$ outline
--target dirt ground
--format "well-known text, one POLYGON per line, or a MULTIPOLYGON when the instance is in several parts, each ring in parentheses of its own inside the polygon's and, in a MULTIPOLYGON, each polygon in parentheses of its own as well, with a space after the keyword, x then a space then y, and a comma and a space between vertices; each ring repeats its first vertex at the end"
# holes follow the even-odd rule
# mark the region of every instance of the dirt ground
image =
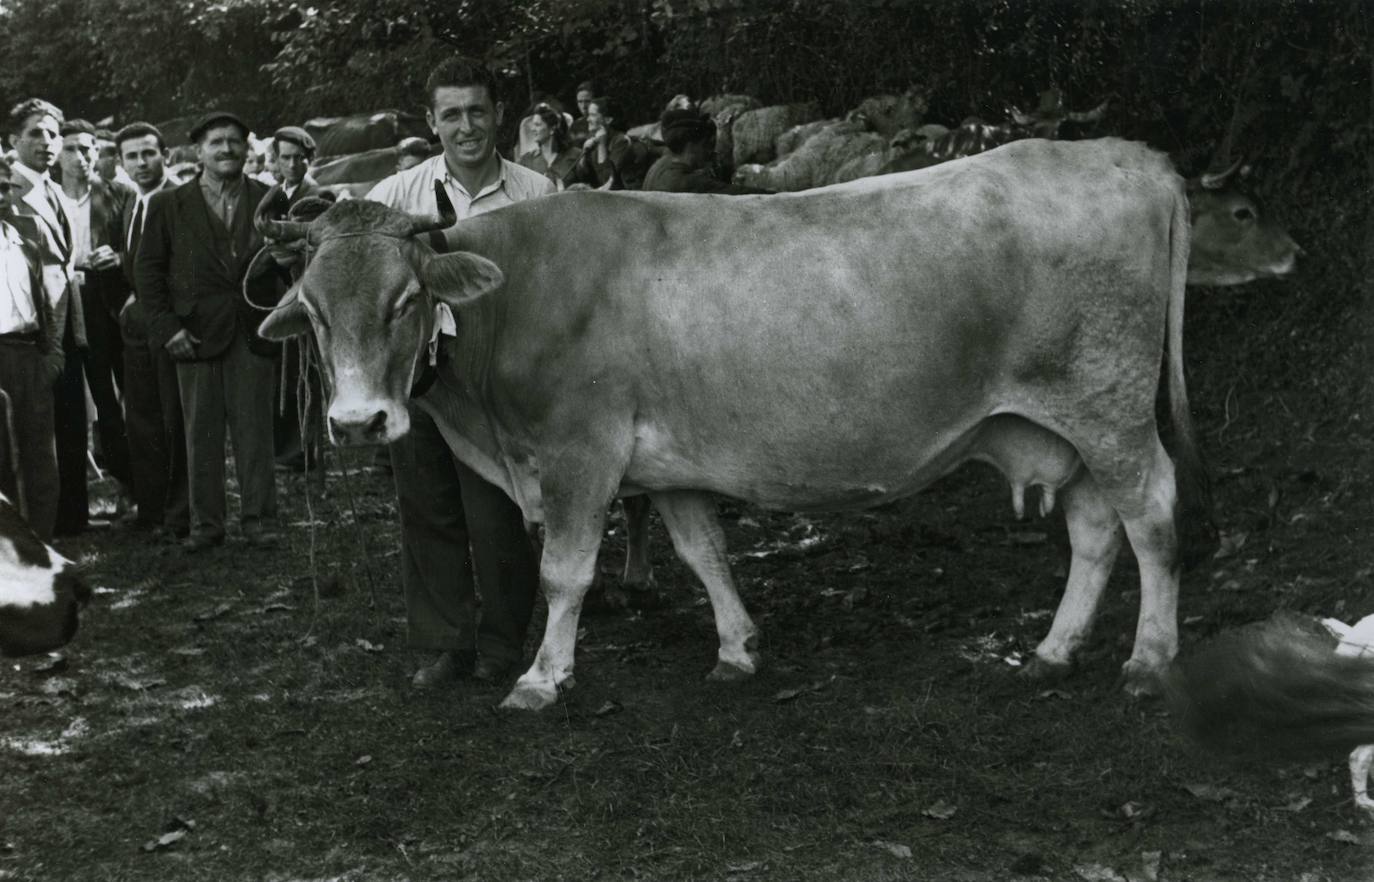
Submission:
MULTIPOLYGON (((764 670, 745 684, 705 683, 716 646, 709 606, 655 521, 652 548, 662 608, 584 617, 575 689, 542 715, 495 711, 502 690, 466 681, 438 694, 415 694, 408 678, 425 657, 405 648, 393 497, 385 475, 342 471, 335 454, 323 497, 297 475, 280 476, 288 544, 266 553, 237 543, 196 556, 109 528, 63 546, 83 559, 98 593, 75 642, 61 655, 6 663, 0 671, 0 879, 5 880, 788 880, 1112 880, 1344 882, 1374 878, 1374 825, 1352 805, 1342 757, 1300 766, 1239 764, 1196 752, 1179 738, 1160 704, 1127 700, 1115 682, 1129 650, 1138 596, 1133 560, 1122 554, 1097 630, 1074 675, 1059 683, 1028 683, 1016 670, 1045 632, 1066 572, 1060 520, 1015 522, 1005 486, 991 471, 969 467, 909 501, 866 512, 804 517, 721 504, 741 592, 763 632, 764 670)), ((1224 550, 1185 578, 1180 606, 1185 649, 1222 629, 1290 609, 1354 619, 1374 610, 1371 479, 1367 337, 1313 360, 1303 347, 1326 345, 1323 335, 1273 336, 1259 369, 1248 373, 1220 342, 1302 312, 1276 285, 1244 298, 1226 296, 1189 308, 1199 326, 1190 355, 1199 425, 1214 478, 1224 550)), ((612 582, 623 556, 623 524, 613 520, 600 567, 612 582)))

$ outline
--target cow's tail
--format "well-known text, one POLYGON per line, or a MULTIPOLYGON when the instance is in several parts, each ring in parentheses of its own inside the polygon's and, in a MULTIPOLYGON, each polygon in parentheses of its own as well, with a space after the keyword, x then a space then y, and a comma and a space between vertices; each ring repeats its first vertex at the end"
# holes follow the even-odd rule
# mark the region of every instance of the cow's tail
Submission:
POLYGON ((1169 403, 1173 458, 1175 463, 1177 497, 1175 524, 1183 567, 1188 568, 1209 558, 1218 547, 1218 535, 1213 516, 1213 503, 1207 467, 1194 433, 1185 380, 1183 356, 1183 329, 1185 310, 1185 291, 1190 244, 1189 206, 1181 181, 1176 188, 1169 237, 1170 261, 1170 287, 1167 311, 1165 368, 1169 403))
POLYGON ((1332 755, 1374 742, 1374 656, 1350 657, 1335 654, 1336 641, 1316 620, 1294 614, 1281 614, 1270 620, 1221 635, 1198 651, 1175 663, 1165 683, 1165 694, 1179 727, 1196 742, 1213 750, 1242 757, 1291 759, 1332 755))

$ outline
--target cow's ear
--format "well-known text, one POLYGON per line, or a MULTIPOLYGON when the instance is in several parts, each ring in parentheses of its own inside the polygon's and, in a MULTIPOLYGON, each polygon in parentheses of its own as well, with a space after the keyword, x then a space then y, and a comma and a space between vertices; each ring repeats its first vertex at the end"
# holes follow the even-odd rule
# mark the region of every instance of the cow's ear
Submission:
POLYGON ((278 305, 259 326, 258 333, 262 338, 273 341, 281 341, 294 337, 306 335, 311 331, 311 327, 308 314, 299 299, 299 283, 292 287, 278 305))
POLYGON ((494 262, 473 253, 461 251, 429 258, 421 271, 421 282, 437 299, 453 307, 461 307, 493 292, 504 283, 504 274, 494 262))

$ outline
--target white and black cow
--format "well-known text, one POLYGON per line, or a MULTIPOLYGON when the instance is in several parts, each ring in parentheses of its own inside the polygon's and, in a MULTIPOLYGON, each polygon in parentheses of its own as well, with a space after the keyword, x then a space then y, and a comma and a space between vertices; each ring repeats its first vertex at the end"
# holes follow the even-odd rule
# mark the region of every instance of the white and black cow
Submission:
POLYGON ((69 560, 40 540, 9 499, 0 493, 0 655, 17 656, 51 651, 69 642, 77 630, 79 609, 89 601, 92 592, 69 560))

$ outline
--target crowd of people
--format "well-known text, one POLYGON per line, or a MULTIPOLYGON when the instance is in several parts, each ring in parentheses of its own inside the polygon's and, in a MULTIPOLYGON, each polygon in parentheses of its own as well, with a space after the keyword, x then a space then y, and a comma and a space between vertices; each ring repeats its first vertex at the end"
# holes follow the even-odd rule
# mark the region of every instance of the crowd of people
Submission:
MULTIPOLYGON (((259 338, 253 304, 276 303, 301 271, 299 252, 265 243, 253 225, 254 210, 276 183, 289 206, 320 191, 309 172, 316 144, 306 129, 288 125, 272 134, 262 169, 253 162, 255 137, 231 111, 209 111, 190 130, 195 164, 170 152, 164 133, 145 121, 103 131, 38 97, 16 104, 7 120, 9 152, 0 161, 0 258, 6 265, 0 302, 0 485, 44 540, 80 533, 89 527, 88 466, 103 468, 118 486, 117 526, 197 553, 226 542, 226 434, 232 445, 240 495, 239 535, 249 547, 278 543, 275 470, 319 462, 320 426, 303 428, 293 394, 298 354, 259 338)), ((397 172, 373 187, 367 197, 405 211, 434 213, 434 182, 442 181, 460 219, 569 188, 728 192, 733 188, 711 175, 715 125, 703 113, 678 107, 663 114, 661 157, 624 133, 615 103, 584 82, 576 89, 576 118, 551 99, 536 103, 522 118, 516 162, 503 158, 495 148, 506 105, 489 70, 455 58, 432 71, 426 86, 426 114, 443 150, 429 159, 405 150, 397 172)), ((517 505, 453 457, 432 417, 412 406, 410 432, 390 449, 402 529, 402 576, 411 645, 437 653, 413 679, 422 689, 465 676, 501 679, 518 666, 538 581, 538 563, 517 505)))

